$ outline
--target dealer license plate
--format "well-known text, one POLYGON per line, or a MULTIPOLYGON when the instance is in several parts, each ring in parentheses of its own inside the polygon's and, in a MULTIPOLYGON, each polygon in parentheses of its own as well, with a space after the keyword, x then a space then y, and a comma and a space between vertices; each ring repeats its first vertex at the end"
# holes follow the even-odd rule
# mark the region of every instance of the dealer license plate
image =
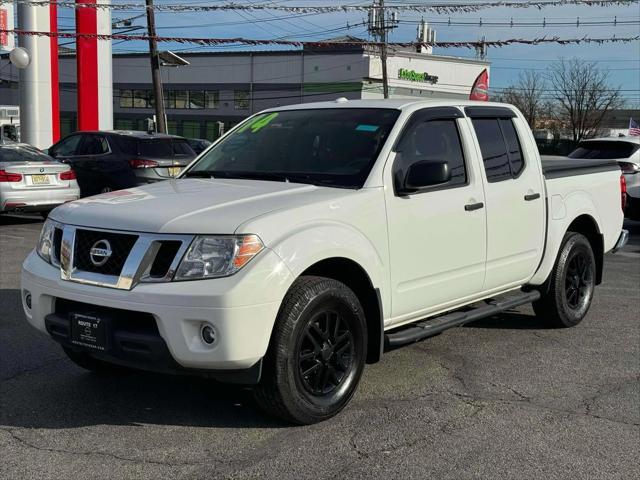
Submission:
POLYGON ((106 351, 108 347, 108 325, 106 320, 90 313, 70 313, 71 327, 71 342, 76 345, 102 351, 106 351))
POLYGON ((168 167, 168 175, 171 177, 175 177, 181 173, 182 167, 168 167))
POLYGON ((33 175, 31 176, 32 184, 37 185, 49 184, 50 180, 48 175, 33 175))

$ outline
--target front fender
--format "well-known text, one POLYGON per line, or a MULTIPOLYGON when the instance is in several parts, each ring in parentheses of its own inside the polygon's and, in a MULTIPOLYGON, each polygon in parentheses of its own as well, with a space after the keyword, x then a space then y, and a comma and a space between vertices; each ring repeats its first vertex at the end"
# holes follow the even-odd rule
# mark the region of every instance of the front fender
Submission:
POLYGON ((257 233, 268 248, 277 254, 292 273, 292 282, 311 266, 323 260, 334 258, 343 258, 353 261, 365 271, 374 287, 380 289, 383 311, 390 312, 387 226, 383 190, 376 188, 365 188, 358 191, 333 193, 330 197, 306 204, 293 205, 289 208, 272 212, 250 220, 241 225, 236 233, 257 233))

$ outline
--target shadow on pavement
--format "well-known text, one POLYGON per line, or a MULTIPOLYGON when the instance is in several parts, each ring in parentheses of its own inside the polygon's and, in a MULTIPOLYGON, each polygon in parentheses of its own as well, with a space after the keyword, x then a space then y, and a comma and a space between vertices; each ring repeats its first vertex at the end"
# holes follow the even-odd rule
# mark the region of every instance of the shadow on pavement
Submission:
POLYGON ((229 428, 277 428, 290 426, 271 417, 259 410, 248 388, 235 385, 226 385, 207 379, 197 377, 165 375, 131 370, 107 376, 100 376, 82 369, 67 359, 60 346, 45 335, 36 331, 24 320, 20 300, 20 291, 16 289, 0 289, 0 369, 3 373, 0 377, 0 427, 64 429, 98 425, 125 425, 148 424, 229 428))
POLYGON ((518 312, 505 312, 501 314, 489 317, 467 324, 463 327, 468 328, 498 329, 513 330, 546 330, 551 328, 545 323, 544 319, 539 318, 531 314, 522 314, 518 312))
POLYGON ((0 226, 7 225, 16 225, 29 224, 40 223, 44 222, 44 218, 38 215, 10 215, 2 214, 0 217, 0 226))

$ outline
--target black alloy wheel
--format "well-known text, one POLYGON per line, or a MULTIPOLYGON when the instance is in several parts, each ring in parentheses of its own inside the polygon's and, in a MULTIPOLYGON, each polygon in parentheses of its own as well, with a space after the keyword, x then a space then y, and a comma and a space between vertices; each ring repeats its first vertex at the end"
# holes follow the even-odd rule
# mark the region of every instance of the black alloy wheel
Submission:
POLYGON ((354 348, 353 335, 349 325, 338 312, 327 310, 318 313, 310 319, 298 347, 298 372, 301 382, 309 393, 316 396, 323 396, 336 390, 347 376, 353 365, 354 355, 354 348))
POLYGON ((567 304, 572 310, 577 310, 586 303, 590 302, 593 289, 594 266, 591 257, 582 251, 578 251, 569 260, 566 273, 565 284, 565 293, 567 304))

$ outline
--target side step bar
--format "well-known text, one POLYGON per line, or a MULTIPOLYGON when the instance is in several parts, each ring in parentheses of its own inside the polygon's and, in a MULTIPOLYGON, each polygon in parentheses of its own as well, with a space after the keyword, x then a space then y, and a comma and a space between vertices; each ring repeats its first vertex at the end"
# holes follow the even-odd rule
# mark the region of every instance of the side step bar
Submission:
POLYGON ((390 349, 415 342, 438 334, 450 328, 461 326, 469 322, 492 316, 505 311, 509 309, 533 302, 539 299, 541 295, 539 291, 535 290, 534 291, 522 292, 515 296, 511 296, 499 302, 492 301, 490 304, 467 311, 457 311, 417 323, 410 327, 396 332, 385 334, 385 348, 390 349))

